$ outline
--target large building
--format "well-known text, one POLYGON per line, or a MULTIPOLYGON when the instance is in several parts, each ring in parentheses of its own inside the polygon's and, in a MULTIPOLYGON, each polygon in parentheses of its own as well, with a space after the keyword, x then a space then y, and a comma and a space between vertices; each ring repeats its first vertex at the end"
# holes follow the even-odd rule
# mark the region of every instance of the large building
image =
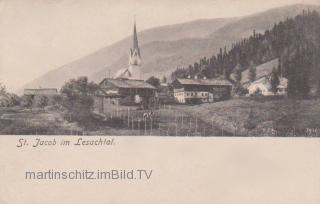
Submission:
POLYGON ((41 95, 42 96, 53 96, 58 95, 58 90, 55 88, 41 88, 37 89, 26 89, 24 90, 24 94, 25 96, 29 96, 33 98, 33 97, 41 95))
POLYGON ((188 79, 177 79, 172 82, 174 97, 178 103, 185 103, 189 104, 204 103, 212 102, 227 99, 231 97, 232 84, 227 80, 222 78, 216 79, 188 79))
POLYGON ((106 113, 109 111, 106 109, 111 109, 115 106, 124 105, 140 105, 146 109, 150 107, 153 102, 155 96, 156 88, 146 82, 141 80, 117 79, 106 79, 99 83, 100 89, 96 94, 95 101, 95 108, 98 112, 102 113, 106 113))

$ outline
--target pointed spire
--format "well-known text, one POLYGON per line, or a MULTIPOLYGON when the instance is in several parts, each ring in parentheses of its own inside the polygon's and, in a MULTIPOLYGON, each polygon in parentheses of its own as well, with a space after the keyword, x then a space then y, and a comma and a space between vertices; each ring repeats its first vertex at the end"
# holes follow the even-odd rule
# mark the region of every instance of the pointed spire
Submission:
POLYGON ((136 28, 136 21, 134 17, 134 25, 133 40, 133 50, 139 50, 138 40, 136 28))

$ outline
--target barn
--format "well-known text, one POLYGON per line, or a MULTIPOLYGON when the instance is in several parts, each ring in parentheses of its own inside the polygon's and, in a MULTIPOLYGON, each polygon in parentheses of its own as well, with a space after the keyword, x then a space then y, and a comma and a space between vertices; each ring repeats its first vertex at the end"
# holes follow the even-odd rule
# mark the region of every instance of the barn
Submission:
POLYGON ((101 81, 99 85, 100 89, 96 92, 95 97, 95 108, 98 112, 103 113, 107 111, 105 110, 114 106, 120 106, 118 105, 127 106, 141 106, 146 109, 149 108, 155 97, 156 88, 151 85, 143 80, 124 79, 114 79, 106 78, 101 81))
POLYGON ((229 99, 231 95, 232 85, 228 80, 223 78, 209 79, 189 79, 191 78, 186 79, 178 78, 173 81, 172 83, 175 100, 179 103, 185 103, 190 104, 205 103, 229 99))
POLYGON ((24 94, 25 96, 29 96, 33 97, 41 95, 44 96, 51 96, 58 95, 58 90, 55 88, 41 88, 37 89, 24 89, 24 94))

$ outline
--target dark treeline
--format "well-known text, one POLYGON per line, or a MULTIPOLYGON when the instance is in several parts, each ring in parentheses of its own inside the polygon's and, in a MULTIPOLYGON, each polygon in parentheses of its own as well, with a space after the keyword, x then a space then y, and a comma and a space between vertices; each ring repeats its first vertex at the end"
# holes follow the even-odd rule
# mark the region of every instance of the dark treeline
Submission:
POLYGON ((186 68, 177 68, 171 75, 171 79, 180 78, 187 78, 188 76, 195 77, 193 76, 212 78, 224 76, 229 79, 231 74, 237 69, 242 71, 250 67, 262 64, 276 58, 279 58, 279 67, 276 67, 279 75, 288 78, 288 95, 299 96, 304 96, 310 92, 310 81, 316 81, 320 75, 320 69, 319 65, 320 59, 320 15, 315 11, 303 11, 301 14, 293 18, 288 18, 284 21, 275 24, 271 30, 267 30, 264 34, 256 33, 254 30, 252 35, 232 45, 231 49, 221 48, 218 54, 214 55, 209 58, 205 57, 186 68))

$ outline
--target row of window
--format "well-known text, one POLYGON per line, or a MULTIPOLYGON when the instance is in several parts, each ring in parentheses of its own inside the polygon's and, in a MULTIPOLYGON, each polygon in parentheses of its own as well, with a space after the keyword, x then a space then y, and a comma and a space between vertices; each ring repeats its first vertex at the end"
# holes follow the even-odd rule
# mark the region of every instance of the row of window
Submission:
MULTIPOLYGON (((193 92, 189 93, 187 91, 186 96, 196 96, 199 94, 197 92, 193 92)), ((201 97, 202 96, 208 96, 208 93, 206 92, 201 92, 203 93, 199 93, 201 97)))
POLYGON ((198 96, 196 95, 203 96, 208 96, 208 92, 203 92, 199 93, 195 92, 190 92, 192 93, 188 92, 184 93, 185 92, 181 92, 179 93, 175 93, 175 96, 184 96, 185 93, 187 97, 188 96, 198 96))

